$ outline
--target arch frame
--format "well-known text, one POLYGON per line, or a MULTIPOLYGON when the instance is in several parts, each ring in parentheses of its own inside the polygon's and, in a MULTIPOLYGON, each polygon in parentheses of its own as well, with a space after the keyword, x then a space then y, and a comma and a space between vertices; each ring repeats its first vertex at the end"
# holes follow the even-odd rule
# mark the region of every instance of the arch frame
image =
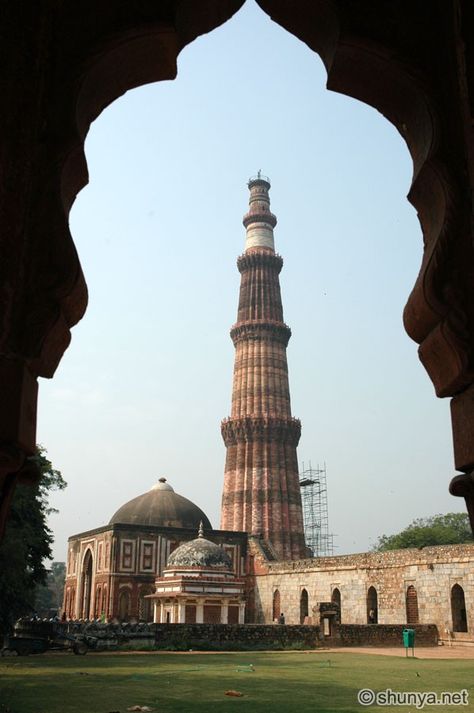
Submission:
MULTIPOLYGON (((133 3, 105 0, 85 7, 70 4, 6 3, 0 35, 2 51, 10 60, 3 63, 2 96, 10 111, 0 117, 0 150, 3 180, 0 189, 0 218, 2 226, 2 279, 0 283, 0 388, 5 398, 0 415, 0 536, 3 528, 16 481, 35 482, 40 476, 31 459, 36 447, 37 376, 52 377, 71 338, 71 328, 83 317, 87 304, 86 284, 68 225, 68 211, 77 193, 88 182, 83 143, 91 122, 109 103, 129 89, 153 81, 175 78, 178 53, 190 42, 228 20, 243 4, 243 0, 205 0, 198 4, 173 0, 165 4, 137 0, 133 3)), ((464 497, 474 526, 474 211, 474 145, 471 112, 474 83, 467 58, 473 53, 473 20, 467 4, 457 0, 430 6, 429 21, 422 3, 369 2, 349 3, 339 0, 258 0, 260 7, 275 21, 319 54, 328 71, 328 88, 369 104, 385 115, 403 136, 413 160, 414 172, 409 198, 419 214, 424 244, 423 261, 404 313, 405 329, 419 345, 419 355, 439 397, 451 397, 455 469, 461 472, 451 481, 451 494, 464 497)))
POLYGON ((84 619, 90 619, 93 614, 95 603, 95 562, 93 549, 92 545, 87 545, 84 549, 81 560, 80 571, 80 577, 78 590, 80 594, 76 603, 76 610, 79 618, 84 619))

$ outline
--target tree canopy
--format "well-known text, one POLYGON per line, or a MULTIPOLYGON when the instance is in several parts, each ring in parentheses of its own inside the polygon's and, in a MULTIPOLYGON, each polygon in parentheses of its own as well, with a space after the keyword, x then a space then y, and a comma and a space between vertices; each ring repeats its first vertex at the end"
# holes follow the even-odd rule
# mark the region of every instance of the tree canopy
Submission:
POLYGON ((49 616, 49 612, 53 610, 57 611, 62 605, 66 571, 66 566, 65 562, 52 562, 51 566, 47 573, 46 583, 38 585, 36 589, 36 594, 34 606, 35 610, 40 617, 49 616))
POLYGON ((416 519, 401 532, 390 536, 384 535, 380 536, 372 549, 376 551, 383 551, 415 547, 419 548, 429 546, 448 544, 457 544, 473 542, 473 537, 467 513, 448 513, 446 514, 416 519))
POLYGON ((47 570, 44 562, 52 557, 53 534, 47 525, 47 516, 56 510, 49 505, 48 499, 51 491, 64 489, 67 485, 60 472, 54 468, 46 455, 46 450, 41 446, 37 446, 36 460, 41 473, 40 481, 34 486, 18 484, 16 488, 12 500, 10 515, 4 538, 0 546, 0 623, 0 633, 5 633, 18 618, 33 611, 37 586, 47 582, 47 570))

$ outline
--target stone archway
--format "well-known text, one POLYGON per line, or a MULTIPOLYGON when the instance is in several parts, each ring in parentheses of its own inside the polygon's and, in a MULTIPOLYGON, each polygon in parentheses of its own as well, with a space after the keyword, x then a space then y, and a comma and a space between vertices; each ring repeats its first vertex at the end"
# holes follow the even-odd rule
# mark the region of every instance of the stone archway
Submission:
POLYGON ((120 622, 126 622, 130 619, 131 605, 131 593, 130 588, 126 587, 121 589, 119 593, 118 606, 118 618, 120 622))
POLYGON ((281 612, 281 600, 280 593, 278 589, 273 592, 272 605, 272 621, 275 622, 279 619, 281 612))
POLYGON ((374 586, 370 586, 367 592, 367 623, 372 624, 378 624, 378 595, 377 591, 374 586))
POLYGON ((407 624, 419 624, 419 615, 418 602, 417 591, 413 585, 408 585, 406 593, 406 618, 407 624))
POLYGON ((468 632, 468 628, 466 606, 464 590, 460 585, 456 583, 453 586, 451 590, 451 602, 452 624, 452 630, 455 632, 468 632))
MULTIPOLYGON (((0 347, 0 388, 3 398, 0 422, 0 535, 16 480, 35 481, 39 476, 33 459, 36 436, 37 376, 52 377, 70 340, 70 329, 83 317, 87 302, 87 289, 68 226, 69 208, 88 177, 83 145, 90 123, 117 97, 135 86, 176 77, 176 58, 183 47, 231 17, 243 4, 242 0, 204 1, 200 3, 119 3, 115 0, 102 0, 101 5, 55 4, 47 7, 33 3, 6 3, 1 45, 9 61, 4 63, 3 100, 10 110, 0 117, 0 137, 4 191, 0 212, 2 228, 2 269, 0 347)), ((451 483, 451 493, 464 497, 474 524, 474 348, 473 211, 474 168, 470 150, 472 139, 470 99, 474 93, 473 78, 466 69, 472 48, 471 16, 463 4, 453 0, 428 8, 421 3, 370 2, 352 3, 302 0, 295 4, 280 0, 259 0, 260 7, 274 20, 305 43, 322 58, 328 72, 328 88, 367 103, 385 115, 404 137, 413 160, 414 174, 409 198, 419 214, 424 240, 424 255, 420 272, 404 311, 406 332, 420 345, 419 356, 440 397, 453 396, 452 408, 455 466, 461 473, 451 483)))
POLYGON ((93 557, 91 549, 89 547, 84 554, 81 572, 81 593, 80 604, 81 608, 79 613, 79 617, 85 619, 89 619, 93 617, 92 607, 93 577, 93 557))
POLYGON ((300 624, 304 624, 305 620, 309 614, 309 599, 307 589, 303 588, 300 594, 300 624))
POLYGON ((338 608, 338 615, 336 619, 337 623, 342 623, 341 604, 341 595, 340 591, 338 587, 335 587, 332 592, 331 599, 333 603, 337 604, 338 608))

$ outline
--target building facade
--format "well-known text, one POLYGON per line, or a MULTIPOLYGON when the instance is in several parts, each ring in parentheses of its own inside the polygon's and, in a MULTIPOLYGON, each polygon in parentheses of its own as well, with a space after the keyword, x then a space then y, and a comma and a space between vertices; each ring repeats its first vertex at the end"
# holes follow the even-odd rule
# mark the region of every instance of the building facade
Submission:
POLYGON ((285 562, 268 560, 258 542, 250 540, 248 593, 254 621, 270 623, 283 612, 287 623, 296 624, 319 621, 319 603, 334 602, 339 606, 341 624, 433 624, 437 626, 440 638, 453 639, 461 642, 474 641, 474 544, 450 545, 345 555, 285 562))
POLYGON ((230 560, 233 575, 240 578, 244 572, 247 538, 245 533, 214 531, 205 513, 191 501, 177 494, 165 479, 161 479, 149 491, 126 503, 114 514, 107 525, 71 536, 68 541, 68 545, 63 610, 68 619, 108 619, 152 621, 153 615, 152 603, 147 597, 155 591, 155 582, 163 573, 171 553, 183 543, 194 539, 201 522, 206 527, 208 535, 222 550, 230 560))

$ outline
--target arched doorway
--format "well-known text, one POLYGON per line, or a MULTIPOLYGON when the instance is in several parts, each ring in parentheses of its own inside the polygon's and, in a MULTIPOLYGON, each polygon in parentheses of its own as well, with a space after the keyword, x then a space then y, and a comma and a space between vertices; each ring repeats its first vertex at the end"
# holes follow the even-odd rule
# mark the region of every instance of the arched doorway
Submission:
POLYGON ((367 623, 374 624, 378 623, 378 596, 377 591, 374 586, 370 586, 367 593, 367 623))
POLYGON ((409 585, 406 592, 406 618, 407 624, 419 624, 419 615, 418 606, 417 591, 413 585, 409 585))
POLYGON ((272 619, 274 622, 277 621, 281 613, 281 602, 280 593, 278 589, 276 589, 273 594, 272 611, 272 619))
POLYGON ((91 609, 93 570, 93 558, 91 549, 87 549, 83 559, 82 572, 81 604, 80 618, 89 619, 93 616, 91 609))
POLYGON ((94 605, 95 610, 94 615, 95 613, 95 618, 100 618, 102 613, 102 592, 103 590, 102 585, 98 584, 96 588, 95 601, 95 607, 94 605))
POLYGON ((121 590, 119 596, 118 617, 121 622, 128 621, 130 616, 130 609, 131 597, 130 590, 127 588, 121 590))
POLYGON ((459 584, 455 584, 451 590, 451 601, 452 623, 453 632, 468 632, 467 617, 465 599, 464 590, 459 584))
POLYGON ((341 595, 340 591, 338 587, 335 587, 332 592, 331 598, 331 602, 332 602, 337 605, 338 609, 338 616, 336 617, 336 621, 340 624, 342 620, 341 613, 341 595))
POLYGON ((152 600, 147 598, 146 599, 147 595, 153 594, 154 588, 150 585, 141 588, 139 596, 139 621, 144 622, 151 622, 153 619, 153 611, 152 600))
POLYGON ((300 599, 300 624, 304 624, 305 618, 308 617, 309 609, 309 602, 308 593, 305 588, 301 590, 300 599))

